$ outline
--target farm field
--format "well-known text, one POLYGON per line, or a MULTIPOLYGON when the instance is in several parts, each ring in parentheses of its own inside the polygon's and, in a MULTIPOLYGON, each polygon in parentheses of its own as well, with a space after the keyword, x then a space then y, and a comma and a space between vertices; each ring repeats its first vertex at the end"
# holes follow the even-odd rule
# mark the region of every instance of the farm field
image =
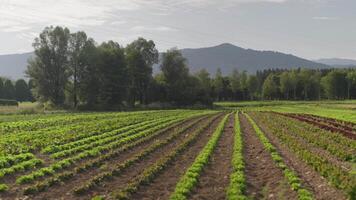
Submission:
POLYGON ((244 104, 224 104, 225 109, 213 110, 168 110, 125 112, 89 113, 68 113, 25 115, 0 115, 0 199, 165 199, 177 200, 186 199, 327 199, 356 199, 356 124, 351 106, 355 102, 314 106, 321 103, 305 104, 291 102, 282 104, 265 102, 262 106, 256 103, 244 104), (304 113, 302 106, 310 108, 304 113), (341 110, 334 113, 330 110, 341 110))

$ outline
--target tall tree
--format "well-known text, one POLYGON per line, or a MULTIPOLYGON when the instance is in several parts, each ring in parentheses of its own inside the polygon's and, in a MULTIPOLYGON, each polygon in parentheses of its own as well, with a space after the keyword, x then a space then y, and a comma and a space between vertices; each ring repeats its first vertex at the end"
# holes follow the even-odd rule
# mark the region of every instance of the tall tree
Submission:
POLYGON ((92 43, 94 43, 93 40, 88 38, 85 32, 80 31, 75 33, 71 34, 69 42, 69 52, 70 72, 73 86, 72 89, 73 104, 74 108, 76 108, 78 103, 78 96, 79 94, 78 89, 80 89, 80 86, 78 86, 80 83, 80 73, 82 73, 85 67, 89 64, 88 61, 88 56, 85 54, 88 53, 87 48, 91 48, 92 43))
POLYGON ((216 73, 215 76, 213 84, 214 86, 214 90, 218 101, 224 100, 223 99, 224 83, 224 82, 221 70, 222 69, 218 68, 216 73))
POLYGON ((356 70, 353 70, 348 72, 346 77, 347 81, 347 98, 350 99, 351 99, 351 92, 352 88, 356 86, 356 70))
POLYGON ((180 51, 174 48, 169 50, 162 55, 162 63, 160 67, 162 71, 164 79, 167 89, 167 100, 172 102, 176 104, 182 104, 185 100, 183 94, 185 88, 186 90, 186 84, 189 77, 189 70, 186 64, 186 59, 182 55, 180 51))
POLYGON ((158 51, 155 47, 154 41, 150 40, 148 41, 143 38, 140 38, 129 44, 126 48, 126 58, 127 62, 130 81, 129 82, 129 101, 132 106, 137 99, 142 103, 140 104, 147 103, 147 95, 149 84, 152 79, 152 65, 158 62, 158 51))
POLYGON ((262 92, 263 90, 263 96, 265 99, 269 99, 271 100, 276 98, 278 91, 277 84, 275 83, 275 79, 274 74, 270 74, 266 79, 264 82, 262 92))
POLYGON ((28 96, 29 90, 28 86, 25 80, 21 79, 20 79, 16 81, 15 86, 15 97, 17 101, 27 101, 29 100, 28 96))
POLYGON ((280 76, 280 79, 281 91, 285 97, 285 99, 289 100, 289 95, 290 93, 293 89, 293 85, 292 80, 290 74, 290 72, 288 71, 283 72, 280 76))
POLYGON ((347 92, 347 86, 346 73, 342 71, 338 70, 334 70, 330 72, 327 75, 322 78, 321 82, 325 92, 325 95, 330 99, 344 99, 346 95, 345 95, 347 92))
POLYGON ((0 99, 3 98, 4 98, 4 85, 3 80, 0 76, 0 99))
POLYGON ((250 96, 250 100, 253 100, 257 98, 258 94, 257 95, 258 89, 258 80, 256 76, 254 75, 252 75, 248 77, 247 83, 248 91, 250 96))
POLYGON ((7 79, 6 81, 5 79, 3 90, 3 94, 5 99, 15 99, 15 88, 11 80, 7 79))
POLYGON ((41 98, 38 100, 49 101, 57 105, 63 105, 65 98, 65 88, 68 81, 69 74, 68 65, 68 46, 70 35, 69 29, 56 26, 58 27, 46 27, 33 44, 35 51, 35 56, 29 63, 26 73, 34 82, 35 89, 34 87, 35 96, 41 98))
POLYGON ((241 85, 240 74, 237 69, 234 69, 231 74, 230 77, 230 82, 233 95, 234 100, 237 100, 238 93, 242 92, 241 85))
POLYGON ((118 43, 111 41, 102 44, 98 47, 99 55, 99 68, 98 72, 100 88, 99 96, 99 102, 105 109, 109 109, 114 108, 122 104, 125 99, 127 92, 127 86, 128 76, 127 67, 125 62, 124 49, 120 47, 118 43))

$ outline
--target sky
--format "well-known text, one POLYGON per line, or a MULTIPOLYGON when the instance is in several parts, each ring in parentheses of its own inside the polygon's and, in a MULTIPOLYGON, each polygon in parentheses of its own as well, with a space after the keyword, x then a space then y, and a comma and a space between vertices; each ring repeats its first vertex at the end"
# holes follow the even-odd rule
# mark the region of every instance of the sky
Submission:
POLYGON ((261 50, 272 50, 292 54, 309 59, 328 58, 334 57, 356 59, 356 0, 0 0, 0 55, 33 51, 32 45, 33 41, 46 26, 57 25, 68 27, 72 32, 82 30, 99 43, 108 40, 114 40, 124 46, 139 37, 154 40, 159 50, 164 51, 172 47, 185 48, 195 48, 212 46, 224 43, 231 43, 240 47, 261 50))

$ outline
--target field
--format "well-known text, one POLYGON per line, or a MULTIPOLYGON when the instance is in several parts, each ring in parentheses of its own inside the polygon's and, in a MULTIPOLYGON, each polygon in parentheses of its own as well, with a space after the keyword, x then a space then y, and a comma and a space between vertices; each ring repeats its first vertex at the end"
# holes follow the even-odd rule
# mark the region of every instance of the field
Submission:
POLYGON ((347 102, 265 102, 219 103, 220 108, 215 110, 168 110, 125 112, 89 113, 63 113, 22 115, 18 114, 0 116, 0 199, 169 199, 173 200, 194 199, 227 199, 232 200, 255 199, 336 199, 356 199, 356 113, 354 100, 347 102))

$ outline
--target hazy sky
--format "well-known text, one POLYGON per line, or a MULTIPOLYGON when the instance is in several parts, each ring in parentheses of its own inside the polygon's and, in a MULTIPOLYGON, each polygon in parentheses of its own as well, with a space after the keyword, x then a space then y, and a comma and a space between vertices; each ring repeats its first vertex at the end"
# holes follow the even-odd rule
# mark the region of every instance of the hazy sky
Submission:
POLYGON ((356 58, 356 0, 0 0, 0 54, 18 53, 32 51, 32 41, 46 25, 61 25, 69 27, 72 31, 83 30, 97 41, 114 40, 124 45, 140 36, 155 40, 158 49, 162 51, 175 46, 179 48, 211 46, 227 42, 246 48, 265 50, 274 50, 293 54, 310 59, 329 57, 356 58))

